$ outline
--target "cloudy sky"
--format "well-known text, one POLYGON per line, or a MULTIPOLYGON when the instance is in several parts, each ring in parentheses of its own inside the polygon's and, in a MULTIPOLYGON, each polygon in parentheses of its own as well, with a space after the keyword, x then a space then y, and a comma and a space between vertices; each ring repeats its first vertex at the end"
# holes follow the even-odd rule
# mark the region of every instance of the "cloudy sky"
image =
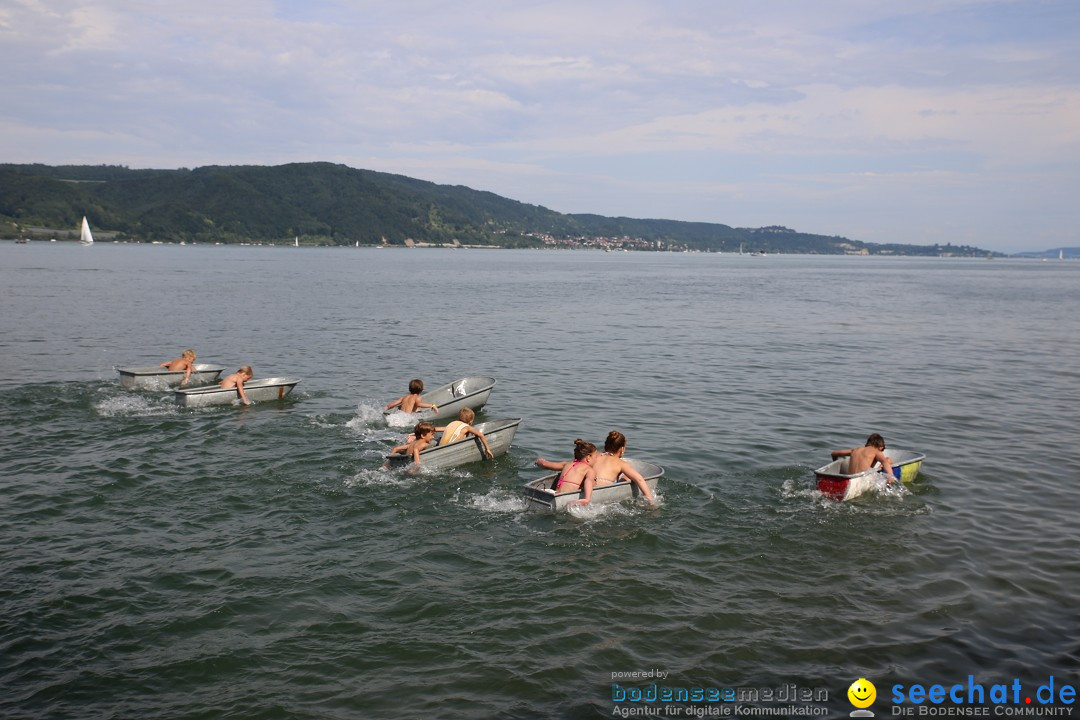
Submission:
POLYGON ((0 0, 0 161, 164 167, 328 161, 480 189, 560 211, 715 222, 742 227, 773 225, 876 242, 969 244, 1005 251, 1080 245, 1080 3, 1075 0, 567 0, 277 0, 0 0))

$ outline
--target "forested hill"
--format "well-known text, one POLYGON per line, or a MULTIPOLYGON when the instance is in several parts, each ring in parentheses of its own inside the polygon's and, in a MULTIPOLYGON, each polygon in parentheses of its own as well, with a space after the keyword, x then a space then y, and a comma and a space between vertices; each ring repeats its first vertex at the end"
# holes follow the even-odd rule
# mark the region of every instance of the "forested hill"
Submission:
POLYGON ((411 178, 327 163, 307 163, 276 166, 217 166, 172 170, 135 170, 120 166, 58 166, 0 164, 0 238, 74 232, 85 214, 98 235, 116 233, 115 238, 145 242, 290 242, 297 236, 305 244, 461 244, 511 247, 580 246, 664 250, 674 249, 819 253, 827 254, 856 252, 927 255, 988 253, 973 247, 950 246, 876 245, 853 240, 802 233, 780 227, 746 229, 719 224, 564 214, 461 186, 440 185, 411 178))

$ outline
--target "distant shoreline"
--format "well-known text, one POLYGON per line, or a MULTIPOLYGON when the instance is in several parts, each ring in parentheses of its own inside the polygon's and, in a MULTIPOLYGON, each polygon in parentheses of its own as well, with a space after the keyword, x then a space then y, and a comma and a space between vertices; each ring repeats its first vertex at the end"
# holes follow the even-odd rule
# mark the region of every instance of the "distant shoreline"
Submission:
MULTIPOLYGON (((1011 254, 995 252, 991 254, 963 254, 959 253, 929 254, 908 254, 893 252, 870 253, 866 252, 828 253, 799 252, 743 253, 728 250, 640 249, 633 248, 606 250, 600 247, 584 246, 511 247, 496 245, 459 245, 416 243, 412 245, 388 244, 347 244, 274 242, 205 242, 143 241, 115 238, 122 233, 114 231, 95 231, 98 244, 222 247, 254 247, 361 250, 383 249, 398 250, 485 250, 546 252, 557 251, 608 253, 661 254, 665 255, 688 254, 739 256, 748 258, 777 256, 834 258, 839 257, 955 259, 1015 259, 1041 261, 1066 261, 1080 259, 1080 248, 1065 248, 1064 257, 1059 258, 1059 249, 1045 251, 1041 254, 1030 252, 1011 254)), ((66 243, 79 244, 78 234, 72 231, 65 231, 48 238, 0 238, 0 242, 16 244, 66 243)), ((49 235, 48 228, 26 228, 26 235, 49 235)))

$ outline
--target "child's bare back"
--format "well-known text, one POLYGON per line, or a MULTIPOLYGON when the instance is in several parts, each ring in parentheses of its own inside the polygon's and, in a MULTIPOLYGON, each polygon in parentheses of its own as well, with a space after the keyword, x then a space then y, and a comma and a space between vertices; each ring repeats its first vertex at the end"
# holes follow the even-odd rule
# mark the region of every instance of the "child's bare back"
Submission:
POLYGON ((178 357, 170 361, 166 361, 159 366, 169 370, 186 370, 195 364, 195 351, 191 350, 186 350, 178 357))
POLYGON ((436 405, 423 402, 421 397, 424 387, 422 380, 418 378, 409 382, 409 394, 403 396, 397 400, 387 404, 386 409, 388 411, 396 407, 405 413, 413 413, 419 410, 429 408, 433 410, 434 414, 438 415, 438 409, 436 405))
POLYGON ((192 349, 187 349, 182 352, 181 357, 161 363, 159 366, 173 372, 185 371, 185 375, 181 383, 182 385, 187 383, 195 364, 196 354, 192 349))
POLYGON ((179 371, 186 370, 193 365, 193 358, 182 357, 161 364, 161 366, 170 371, 179 371))
POLYGON ((847 474, 855 475, 868 471, 877 463, 882 464, 882 471, 889 476, 889 483, 893 481, 892 467, 890 459, 885 455, 885 441, 881 435, 874 433, 868 437, 866 444, 862 447, 833 451, 831 457, 835 460, 841 457, 849 457, 847 474))
POLYGON ((874 464, 878 451, 876 448, 868 447, 860 447, 852 450, 849 462, 848 474, 858 474, 870 469, 874 464))

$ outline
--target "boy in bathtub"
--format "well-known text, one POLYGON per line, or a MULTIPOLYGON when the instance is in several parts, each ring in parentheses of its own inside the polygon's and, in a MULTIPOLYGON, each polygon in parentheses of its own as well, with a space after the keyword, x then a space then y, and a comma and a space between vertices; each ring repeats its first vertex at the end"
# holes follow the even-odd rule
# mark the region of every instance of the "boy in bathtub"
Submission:
POLYGON ((421 379, 417 378, 410 381, 409 386, 409 394, 403 396, 396 401, 387 404, 385 409, 388 410, 398 407, 403 413, 412 413, 418 410, 423 409, 431 408, 436 416, 438 413, 437 405, 425 403, 421 400, 421 394, 423 393, 424 385, 421 379))
POLYGON ((186 385, 189 379, 195 364, 196 354, 194 350, 190 349, 185 349, 179 358, 161 363, 159 366, 165 368, 170 371, 186 371, 180 385, 182 386, 186 385))
MULTIPOLYGON (((392 449, 390 454, 412 456, 414 469, 419 467, 421 463, 419 453, 432 444, 436 430, 432 422, 422 421, 416 424, 413 434, 407 442, 392 449)), ((389 462, 384 467, 389 467, 389 462)))
POLYGON ((235 388, 240 398, 244 405, 251 405, 245 394, 243 384, 253 377, 253 371, 251 366, 241 366, 237 372, 229 375, 222 379, 219 384, 221 388, 228 389, 235 388))
POLYGON ((884 439, 880 434, 872 433, 863 447, 831 451, 831 456, 834 461, 842 457, 850 457, 847 474, 853 475, 867 471, 877 462, 882 464, 882 472, 889 476, 888 482, 893 483, 895 479, 893 475, 891 461, 883 452, 886 448, 884 439))
POLYGON ((462 408, 458 414, 457 420, 452 421, 445 427, 435 427, 436 431, 443 433, 439 445, 446 445, 464 439, 470 435, 474 436, 480 440, 484 449, 484 456, 488 459, 494 459, 484 433, 472 426, 475 416, 474 410, 467 408, 462 408))

